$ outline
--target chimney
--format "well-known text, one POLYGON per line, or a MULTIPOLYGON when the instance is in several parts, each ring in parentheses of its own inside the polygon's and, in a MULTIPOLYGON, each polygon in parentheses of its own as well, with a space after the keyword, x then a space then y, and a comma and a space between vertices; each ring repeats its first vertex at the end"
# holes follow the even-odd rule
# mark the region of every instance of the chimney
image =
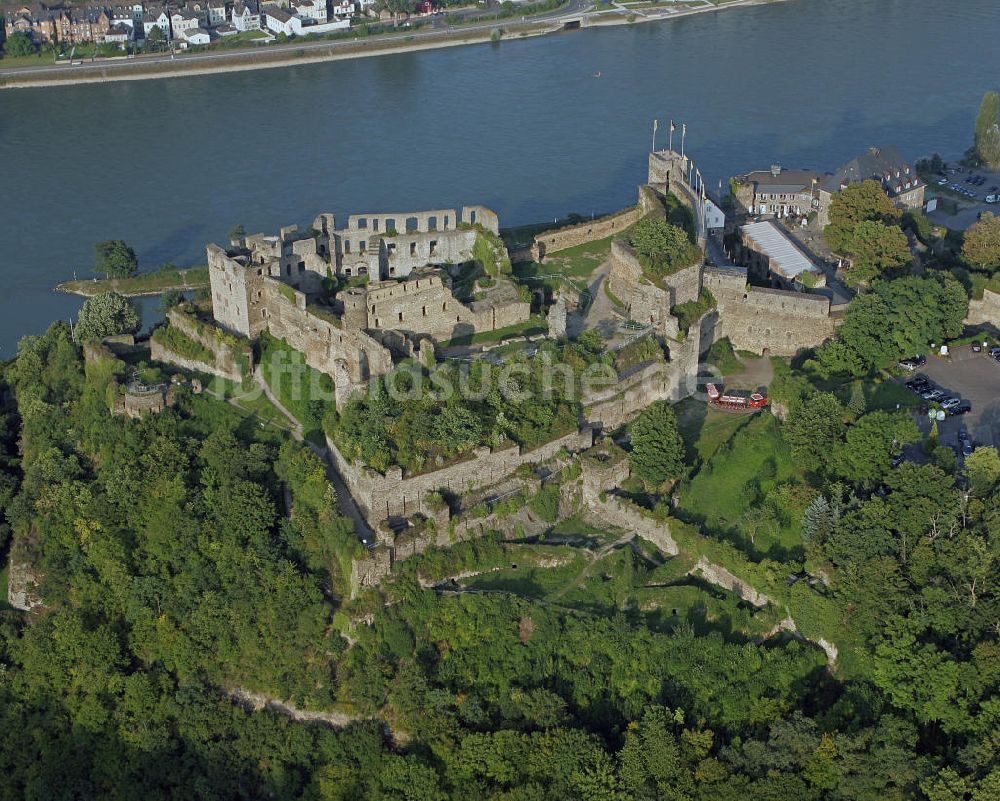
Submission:
POLYGON ((781 164, 772 164, 770 170, 772 176, 775 177, 779 176, 781 172, 781 164))

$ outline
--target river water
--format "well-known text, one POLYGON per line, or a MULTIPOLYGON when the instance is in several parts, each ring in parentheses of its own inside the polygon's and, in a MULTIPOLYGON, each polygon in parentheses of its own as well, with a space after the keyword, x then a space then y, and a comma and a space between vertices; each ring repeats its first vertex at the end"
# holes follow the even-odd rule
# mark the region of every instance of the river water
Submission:
POLYGON ((733 174, 770 165, 831 169, 875 144, 894 144, 911 159, 937 150, 955 156, 969 145, 980 96, 1000 83, 994 48, 1000 29, 1000 2, 990 0, 798 0, 648 24, 568 32, 553 36, 285 68, 194 77, 0 92, 0 359, 13 355, 18 338, 76 313, 80 300, 50 292, 55 283, 90 271, 95 240, 123 237, 136 249, 142 265, 203 263, 205 242, 222 239, 235 223, 270 232, 292 222, 308 224, 317 212, 396 211, 482 202, 500 212, 502 225, 524 224, 574 212, 599 214, 634 202, 636 185, 643 180, 653 118, 683 120, 689 126, 686 144, 711 186, 733 174))

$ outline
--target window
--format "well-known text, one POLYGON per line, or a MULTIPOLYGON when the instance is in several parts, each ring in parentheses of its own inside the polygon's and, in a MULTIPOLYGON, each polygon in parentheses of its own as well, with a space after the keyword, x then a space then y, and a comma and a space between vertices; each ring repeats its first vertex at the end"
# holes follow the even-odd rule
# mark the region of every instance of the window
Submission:
POLYGON ((346 254, 350 254, 351 250, 350 240, 344 240, 343 245, 343 252, 346 254))
POLYGON ((305 270, 305 262, 301 260, 298 263, 298 271, 301 275, 305 270))
POLYGON ((410 245, 410 256, 414 258, 417 254, 417 247, 416 242, 411 242, 410 245))
POLYGON ((437 240, 431 240, 429 246, 429 255, 432 256, 436 255, 437 251, 437 240))
POLYGON ((427 308, 428 307, 424 306, 422 308, 422 316, 425 317, 427 316, 427 308))
POLYGON ((398 315, 398 320, 400 323, 403 322, 403 312, 399 312, 398 315))

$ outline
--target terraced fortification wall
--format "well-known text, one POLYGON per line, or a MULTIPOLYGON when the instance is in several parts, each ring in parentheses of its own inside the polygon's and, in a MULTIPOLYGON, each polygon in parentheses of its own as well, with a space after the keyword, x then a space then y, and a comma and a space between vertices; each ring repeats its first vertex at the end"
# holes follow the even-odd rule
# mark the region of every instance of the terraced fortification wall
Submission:
POLYGON ((970 300, 968 314, 964 323, 970 325, 991 325, 1000 329, 1000 294, 985 288, 982 299, 970 300))
POLYGON ((427 504, 427 495, 445 489, 459 495, 498 483, 524 464, 537 464, 551 459, 564 448, 572 453, 583 450, 593 445, 593 430, 588 426, 528 451, 523 451, 516 446, 495 451, 486 446, 475 448, 472 458, 434 471, 404 478, 401 468, 393 466, 383 474, 363 465, 349 463, 329 438, 327 444, 337 470, 345 481, 356 504, 373 527, 388 518, 407 518, 417 514, 432 516, 434 511, 427 504))
POLYGON ((728 337, 735 348, 761 354, 766 351, 772 355, 790 356, 805 348, 816 347, 834 335, 839 319, 831 315, 829 299, 823 295, 748 286, 745 268, 705 268, 703 282, 716 299, 717 309, 703 319, 701 327, 702 342, 705 347, 724 337, 728 337))

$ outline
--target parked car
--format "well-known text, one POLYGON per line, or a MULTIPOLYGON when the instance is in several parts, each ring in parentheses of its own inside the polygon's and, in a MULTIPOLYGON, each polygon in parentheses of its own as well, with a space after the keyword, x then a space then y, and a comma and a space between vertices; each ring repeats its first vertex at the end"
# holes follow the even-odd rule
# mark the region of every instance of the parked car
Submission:
POLYGON ((921 394, 922 399, 929 401, 936 401, 946 396, 944 394, 941 390, 932 387, 919 394, 921 394))
POLYGON ((962 452, 963 456, 967 457, 971 455, 974 449, 971 441, 967 440, 963 443, 962 452))
POLYGON ((905 456, 901 453, 892 457, 891 462, 891 467, 896 468, 905 461, 905 456))
POLYGON ((1000 355, 1000 346, 992 346, 989 351, 989 355, 993 357, 1000 355))
POLYGON ((946 177, 942 177, 937 180, 938 185, 944 185, 948 183, 948 178, 946 177))
POLYGON ((997 203, 998 199, 996 194, 988 194, 984 199, 986 203, 991 204, 997 203))
POLYGON ((957 438, 960 445, 969 439, 969 435, 967 431, 963 428, 957 432, 957 438))
POLYGON ((981 343, 977 342, 973 342, 971 345, 971 351, 975 353, 979 353, 982 351, 982 347, 981 343))
POLYGON ((943 410, 947 411, 956 407, 961 403, 961 398, 953 397, 948 397, 940 403, 943 410))
POLYGON ((970 401, 961 401, 959 404, 947 410, 948 414, 954 416, 962 415, 970 412, 972 408, 970 401))

